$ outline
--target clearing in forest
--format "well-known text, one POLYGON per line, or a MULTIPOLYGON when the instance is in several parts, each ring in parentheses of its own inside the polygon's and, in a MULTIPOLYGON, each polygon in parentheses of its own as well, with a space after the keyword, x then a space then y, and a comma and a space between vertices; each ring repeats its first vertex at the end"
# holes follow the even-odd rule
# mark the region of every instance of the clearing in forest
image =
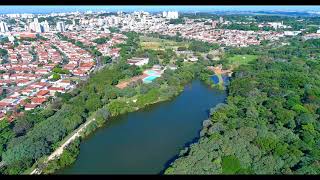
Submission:
POLYGON ((231 66, 232 65, 234 67, 241 66, 239 65, 247 64, 252 61, 256 60, 259 57, 256 55, 234 55, 236 56, 229 57, 228 60, 231 66))
POLYGON ((145 36, 140 36, 140 45, 141 45, 143 49, 161 50, 169 49, 173 49, 175 50, 179 47, 188 47, 188 43, 184 42, 177 42, 169 40, 157 38, 145 36))

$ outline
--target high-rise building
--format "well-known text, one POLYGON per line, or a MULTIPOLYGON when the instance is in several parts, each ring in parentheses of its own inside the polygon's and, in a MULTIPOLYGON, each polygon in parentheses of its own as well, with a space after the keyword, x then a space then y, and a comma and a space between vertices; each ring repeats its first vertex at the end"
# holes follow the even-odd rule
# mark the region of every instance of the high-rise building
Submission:
POLYGON ((35 26, 34 22, 30 22, 29 27, 28 28, 29 32, 35 32, 35 26))
POLYGON ((36 23, 35 26, 35 31, 36 33, 40 33, 44 31, 42 31, 43 28, 40 23, 36 23))
POLYGON ((118 24, 119 23, 119 19, 118 18, 114 18, 113 20, 114 24, 118 24))
POLYGON ((48 23, 46 19, 45 21, 41 23, 41 29, 42 31, 40 32, 49 32, 50 30, 49 24, 48 23))
POLYGON ((223 17, 220 17, 219 19, 219 23, 223 23, 224 20, 223 17))
POLYGON ((162 17, 166 18, 167 16, 167 12, 164 11, 162 17))
POLYGON ((168 19, 178 19, 179 16, 177 11, 170 11, 166 12, 163 12, 163 17, 164 17, 168 19))
POLYGON ((64 22, 60 21, 61 22, 57 22, 57 27, 56 25, 57 31, 61 32, 65 32, 65 26, 64 22))
POLYGON ((38 21, 38 18, 34 18, 34 31, 38 33, 41 33, 41 26, 38 21))
POLYGON ((104 20, 102 19, 98 19, 98 25, 101 26, 104 24, 104 20))
POLYGON ((8 38, 8 40, 12 43, 13 43, 15 39, 13 35, 9 35, 8 38))
POLYGON ((42 29, 40 22, 39 24, 37 17, 36 19, 35 17, 33 22, 30 22, 29 26, 29 30, 30 32, 34 32, 41 33, 43 28, 42 29))
POLYGON ((0 32, 5 33, 3 32, 8 32, 9 31, 6 23, 1 21, 0 24, 0 32))
POLYGON ((38 18, 34 18, 34 23, 37 24, 38 22, 38 18))
POLYGON ((213 20, 212 23, 212 28, 216 28, 218 22, 213 20))
POLYGON ((29 30, 29 27, 26 23, 24 26, 24 30, 27 31, 29 30))

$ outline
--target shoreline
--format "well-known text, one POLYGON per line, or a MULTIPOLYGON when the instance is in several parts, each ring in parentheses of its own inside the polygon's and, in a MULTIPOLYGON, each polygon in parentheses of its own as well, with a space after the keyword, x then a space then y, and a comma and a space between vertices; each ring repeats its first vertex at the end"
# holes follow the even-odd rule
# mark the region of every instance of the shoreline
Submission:
MULTIPOLYGON (((196 78, 191 81, 183 86, 182 88, 179 88, 178 92, 172 96, 164 99, 157 98, 159 99, 153 102, 149 103, 148 103, 144 106, 139 108, 139 107, 136 108, 132 111, 130 111, 115 115, 110 115, 110 117, 102 123, 98 124, 97 123, 96 121, 90 121, 80 134, 78 137, 80 141, 81 144, 82 140, 86 139, 95 134, 95 132, 102 128, 107 128, 108 126, 107 127, 108 120, 113 119, 119 116, 127 114, 132 112, 136 112, 145 108, 149 107, 153 105, 156 105, 160 103, 173 100, 174 98, 178 96, 184 91, 186 86, 190 84, 196 78), (86 132, 89 128, 90 130, 86 132), (90 125, 92 128, 91 130, 90 125)), ((179 151, 182 151, 187 148, 192 144, 197 142, 200 137, 195 137, 195 138, 188 142, 186 142, 182 150, 179 151)), ((59 159, 63 152, 65 152, 66 148, 63 148, 62 152, 57 156, 49 161, 47 161, 47 167, 49 163, 59 159)), ((54 172, 48 174, 53 174, 66 168, 70 165, 68 165, 54 170, 54 172)), ((168 161, 172 160, 172 162, 179 157, 179 153, 175 156, 171 158, 173 159, 168 160, 168 161)), ((168 168, 170 164, 166 164, 165 168, 161 171, 160 170, 159 174, 163 172, 168 168)), ((209 87, 210 88, 214 88, 209 85, 206 84, 203 80, 199 79, 200 82, 203 83, 209 87)), ((68 145, 72 144, 76 138, 74 138, 68 145)), ((74 162, 71 163, 71 165, 78 159, 76 158, 74 162)), ((202 127, 199 131, 199 133, 202 129, 202 127)), ((222 90, 220 89, 216 88, 218 89, 216 90, 222 90)), ((95 113, 91 114, 94 115, 95 113)), ((67 147, 69 146, 64 146, 67 147)))
MULTIPOLYGON (((138 108, 140 107, 135 108, 134 111, 131 111, 115 115, 114 116, 110 115, 106 121, 105 119, 105 123, 99 124, 93 129, 88 132, 86 132, 87 128, 91 125, 93 124, 91 123, 96 121, 95 120, 91 120, 87 121, 83 124, 77 129, 72 133, 73 135, 67 139, 60 142, 64 142, 62 145, 47 157, 46 158, 45 162, 46 166, 47 167, 49 163, 55 160, 58 160, 63 153, 64 151, 65 153, 66 148, 73 143, 75 139, 79 138, 80 142, 85 138, 89 136, 94 134, 98 129, 103 127, 107 122, 110 118, 115 118, 118 116, 141 110, 149 106, 157 104, 162 102, 169 101, 181 94, 184 90, 184 86, 183 88, 180 88, 178 92, 174 96, 164 99, 157 98, 159 99, 153 102, 149 103, 147 103, 144 107, 138 108), (78 136, 74 137, 77 133, 78 136), (52 155, 55 154, 57 155, 52 155)), ((32 175, 37 174, 41 174, 43 170, 40 170, 40 173, 38 168, 36 168, 29 174, 32 175)), ((51 174, 53 174, 58 171, 65 168, 66 167, 62 167, 62 168, 57 169, 51 174)), ((91 114, 94 116, 95 112, 91 114)), ((188 82, 186 85, 189 84, 188 82)))

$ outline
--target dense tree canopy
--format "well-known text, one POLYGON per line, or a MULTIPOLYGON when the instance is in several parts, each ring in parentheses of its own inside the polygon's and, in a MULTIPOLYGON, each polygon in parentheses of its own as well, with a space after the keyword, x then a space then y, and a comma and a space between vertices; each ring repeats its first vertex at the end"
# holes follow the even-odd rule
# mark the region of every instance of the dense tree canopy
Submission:
MULTIPOLYGON (((235 72, 228 90, 229 94, 226 103, 211 109, 210 119, 203 123, 203 128, 199 142, 192 145, 188 148, 181 152, 181 156, 166 170, 166 174, 273 174, 320 174, 319 162, 320 158, 319 144, 320 132, 319 114, 320 102, 320 75, 320 62, 313 60, 291 58, 284 61, 279 61, 275 58, 266 57, 262 56, 259 60, 239 67, 235 72)), ((300 45, 308 47, 317 46, 317 41, 310 42, 306 41, 300 45)), ((282 49, 286 50, 292 47, 288 46, 282 49)), ((306 52, 306 57, 310 56, 306 52)))
POLYGON ((217 44, 213 44, 206 42, 199 41, 193 40, 192 40, 189 46, 189 50, 191 50, 197 52, 208 52, 213 49, 218 49, 219 47, 219 45, 217 44))
POLYGON ((229 25, 225 25, 221 27, 225 29, 237 30, 252 31, 258 31, 259 29, 259 27, 255 24, 247 24, 245 25, 241 24, 233 23, 229 25))
POLYGON ((185 22, 186 21, 182 18, 177 18, 179 19, 170 19, 169 23, 172 24, 184 24, 185 22))

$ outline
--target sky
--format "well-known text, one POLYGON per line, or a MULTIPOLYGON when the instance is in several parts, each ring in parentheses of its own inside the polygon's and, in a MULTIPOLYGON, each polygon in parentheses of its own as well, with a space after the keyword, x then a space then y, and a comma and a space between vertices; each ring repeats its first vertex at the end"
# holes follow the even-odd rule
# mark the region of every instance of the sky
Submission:
POLYGON ((0 14, 19 13, 37 13, 41 14, 44 13, 61 12, 84 11, 92 10, 93 11, 137 11, 142 10, 150 12, 168 11, 173 10, 184 12, 188 11, 189 12, 193 12, 198 11, 202 12, 219 11, 258 11, 262 10, 267 11, 320 11, 320 6, 170 6, 161 5, 157 6, 0 6, 0 14))

